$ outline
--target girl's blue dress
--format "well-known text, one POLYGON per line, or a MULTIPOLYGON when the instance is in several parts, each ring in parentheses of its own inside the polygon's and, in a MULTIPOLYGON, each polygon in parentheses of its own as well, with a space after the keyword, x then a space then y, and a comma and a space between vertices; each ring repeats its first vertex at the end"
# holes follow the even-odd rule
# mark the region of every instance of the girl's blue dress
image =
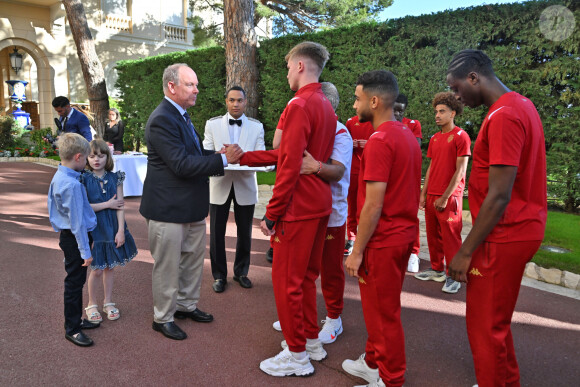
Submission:
MULTIPOLYGON (((93 240, 91 269, 99 269, 112 268, 116 266, 123 266, 134 258, 138 252, 133 238, 129 232, 125 221, 125 242, 121 247, 117 248, 115 242, 115 236, 118 229, 117 210, 111 209, 106 209, 95 212, 97 219, 97 226, 91 233, 93 240)), ((91 171, 85 171, 82 176, 81 181, 86 188, 88 199, 90 204, 106 202, 111 199, 117 192, 117 186, 123 183, 125 177, 125 173, 120 171, 114 172, 107 171, 102 177, 98 177, 91 171)))

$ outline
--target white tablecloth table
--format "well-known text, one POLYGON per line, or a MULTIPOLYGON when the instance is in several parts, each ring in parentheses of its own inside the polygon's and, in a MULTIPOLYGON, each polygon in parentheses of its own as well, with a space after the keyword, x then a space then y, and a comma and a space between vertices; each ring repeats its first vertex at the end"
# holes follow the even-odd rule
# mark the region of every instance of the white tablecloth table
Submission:
POLYGON ((143 155, 113 155, 114 163, 114 167, 113 171, 117 171, 119 170, 125 172, 125 180, 123 184, 123 188, 124 196, 142 196, 143 184, 146 176, 147 166, 147 156, 143 155))

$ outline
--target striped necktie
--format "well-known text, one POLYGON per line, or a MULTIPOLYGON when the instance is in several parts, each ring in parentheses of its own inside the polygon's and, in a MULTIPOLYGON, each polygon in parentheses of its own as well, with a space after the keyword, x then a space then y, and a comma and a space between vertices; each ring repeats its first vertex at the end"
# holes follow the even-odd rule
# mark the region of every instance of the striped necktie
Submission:
POLYGON ((188 126, 191 130, 196 144, 198 148, 200 151, 201 153, 201 147, 200 142, 194 127, 191 121, 189 114, 186 111, 183 115, 183 116, 186 120, 186 122, 188 126))

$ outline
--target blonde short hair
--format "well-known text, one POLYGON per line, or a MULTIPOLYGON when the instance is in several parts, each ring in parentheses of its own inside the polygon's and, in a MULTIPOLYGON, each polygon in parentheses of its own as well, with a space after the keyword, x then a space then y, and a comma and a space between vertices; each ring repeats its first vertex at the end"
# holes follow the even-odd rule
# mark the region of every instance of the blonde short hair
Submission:
POLYGON ((79 153, 86 156, 90 153, 90 149, 89 142, 82 136, 76 133, 65 133, 60 135, 57 143, 60 158, 67 161, 72 160, 75 155, 79 153))
POLYGON ((320 74, 324 68, 326 63, 330 57, 329 53, 325 46, 315 42, 306 41, 298 44, 291 49, 285 57, 286 62, 290 61, 295 57, 304 57, 312 60, 319 68, 320 74))
MULTIPOLYGON (((114 167, 114 161, 111 155, 109 146, 104 140, 100 139, 95 139, 90 142, 90 148, 91 152, 96 154, 99 153, 107 155, 107 160, 105 166, 105 171, 112 171, 114 167)), ((87 159, 87 167, 89 170, 93 170, 88 161, 87 159)))

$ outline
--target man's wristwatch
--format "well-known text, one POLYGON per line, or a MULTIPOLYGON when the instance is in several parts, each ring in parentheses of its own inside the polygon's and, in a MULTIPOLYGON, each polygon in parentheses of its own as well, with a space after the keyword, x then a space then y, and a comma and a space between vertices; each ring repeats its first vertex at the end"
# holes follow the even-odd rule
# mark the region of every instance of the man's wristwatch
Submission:
POLYGON ((261 220, 265 221, 266 225, 269 230, 273 230, 274 227, 276 222, 269 219, 264 215, 263 219, 261 220))

